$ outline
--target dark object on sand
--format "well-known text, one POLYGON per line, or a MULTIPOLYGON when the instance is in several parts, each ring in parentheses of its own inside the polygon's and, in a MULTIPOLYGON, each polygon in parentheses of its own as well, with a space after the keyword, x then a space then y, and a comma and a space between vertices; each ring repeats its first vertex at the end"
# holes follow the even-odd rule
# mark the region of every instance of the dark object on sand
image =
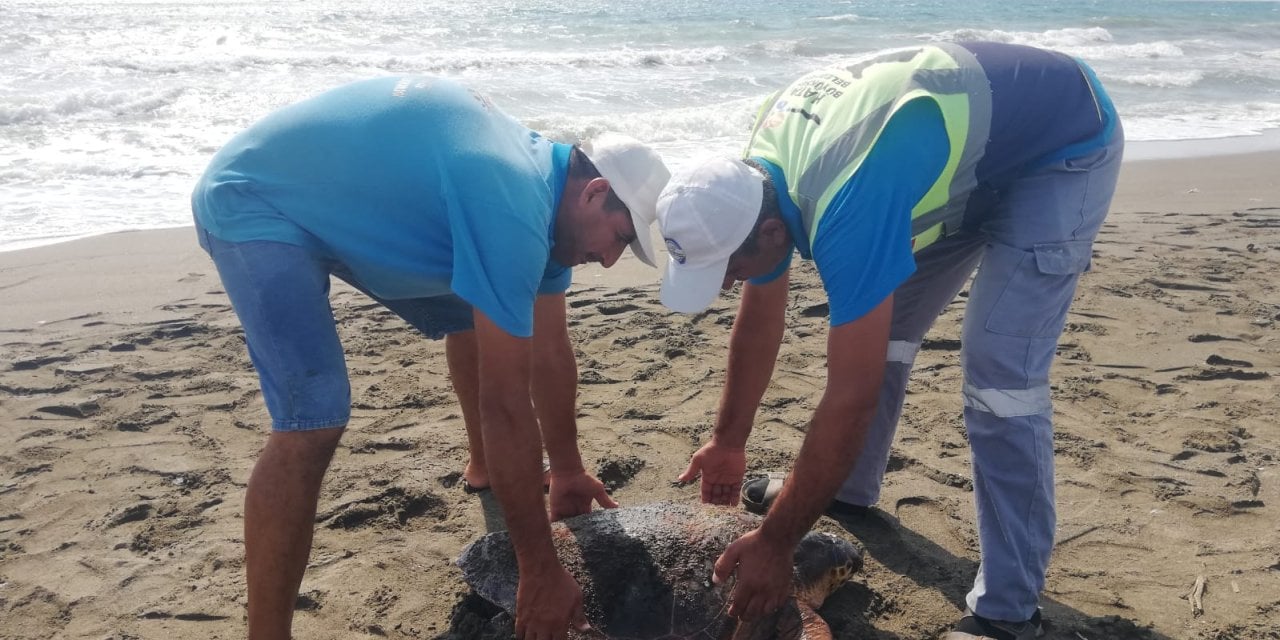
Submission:
MULTIPOLYGON (((662 502, 634 507, 597 511, 554 524, 553 537, 559 557, 583 589, 585 611, 593 630, 586 637, 620 640, 771 638, 782 640, 829 640, 832 632, 815 611, 827 597, 863 565, 862 551, 847 540, 825 533, 809 533, 796 550, 796 596, 774 616, 741 625, 727 614, 733 579, 717 586, 711 582, 713 564, 728 543, 758 526, 761 518, 738 509, 689 503, 662 502)), ((478 595, 514 616, 518 576, 514 552, 506 532, 489 533, 464 549, 458 561, 466 581, 478 595)))

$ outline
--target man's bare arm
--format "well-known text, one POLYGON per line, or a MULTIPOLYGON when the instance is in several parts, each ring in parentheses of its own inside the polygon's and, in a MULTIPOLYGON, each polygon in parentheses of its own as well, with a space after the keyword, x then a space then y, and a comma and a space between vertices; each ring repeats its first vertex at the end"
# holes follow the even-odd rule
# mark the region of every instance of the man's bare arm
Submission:
POLYGON ((735 320, 731 336, 726 381, 721 398, 713 438, 718 445, 739 448, 744 447, 750 433, 757 409, 771 378, 785 327, 785 313, 789 290, 789 270, 773 281, 762 285, 745 284, 738 314, 735 320))
POLYGON ((762 534, 793 545, 810 529, 832 500, 862 449, 868 427, 876 411, 885 363, 892 312, 892 294, 870 312, 857 320, 832 328, 828 341, 828 374, 827 387, 811 422, 799 455, 784 488, 762 525, 762 534))
POLYGON ((502 506, 521 566, 527 562, 542 565, 558 562, 551 544, 549 523, 543 500, 540 455, 542 444, 529 392, 531 381, 531 340, 513 336, 500 328, 477 309, 475 318, 479 372, 480 415, 486 456, 492 462, 489 467, 491 485, 502 506))
POLYGON ((565 474, 584 471, 584 467, 577 444, 576 405, 577 373, 576 361, 568 333, 565 295, 561 294, 539 295, 535 306, 535 323, 532 358, 531 391, 544 442, 555 473, 565 474))

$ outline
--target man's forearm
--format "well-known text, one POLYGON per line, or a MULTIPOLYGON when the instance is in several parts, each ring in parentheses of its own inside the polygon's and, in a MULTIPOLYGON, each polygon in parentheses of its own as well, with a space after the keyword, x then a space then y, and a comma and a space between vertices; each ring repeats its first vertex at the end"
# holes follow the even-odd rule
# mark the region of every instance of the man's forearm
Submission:
POLYGON ((828 378, 827 387, 811 422, 799 455, 781 494, 771 509, 761 529, 763 535, 792 544, 797 543, 827 507, 861 452, 878 404, 888 340, 893 298, 889 296, 859 320, 833 327, 828 337, 828 378))
POLYGON ((763 535, 791 545, 796 544, 820 517, 835 496, 862 449, 867 429, 874 415, 874 407, 851 410, 823 402, 815 413, 803 445, 781 494, 771 508, 761 528, 763 535))
POLYGON ((531 391, 537 416, 542 432, 542 437, 555 472, 576 472, 584 469, 577 443, 576 414, 576 396, 577 374, 576 362, 568 336, 564 335, 537 348, 534 355, 531 391))
POLYGON ((503 508, 504 517, 517 553, 518 563, 532 569, 557 560, 551 543, 550 526, 543 498, 541 466, 538 453, 541 449, 536 421, 527 393, 517 390, 518 397, 507 391, 488 392, 482 389, 481 400, 482 429, 486 453, 490 460, 502 462, 490 466, 490 477, 493 490, 503 508))
POLYGON ((743 448, 751 430, 757 409, 771 378, 785 328, 786 274, 781 283, 771 283, 768 288, 745 285, 742 303, 731 334, 725 387, 721 397, 714 437, 716 443, 735 448, 743 448))

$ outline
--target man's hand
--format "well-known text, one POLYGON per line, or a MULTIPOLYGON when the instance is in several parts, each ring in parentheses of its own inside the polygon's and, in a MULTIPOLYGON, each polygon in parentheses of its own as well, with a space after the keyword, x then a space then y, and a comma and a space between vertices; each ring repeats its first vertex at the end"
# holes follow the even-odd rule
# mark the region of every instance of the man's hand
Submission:
POLYGON ((529 570, 525 567, 521 567, 517 596, 515 627, 517 640, 562 640, 566 638, 570 623, 578 631, 589 630, 583 607, 583 597, 580 587, 573 578, 563 567, 557 563, 542 570, 529 570))
POLYGON ((712 441, 700 448, 693 456, 686 470, 676 481, 688 484, 701 474, 701 499, 703 503, 734 506, 738 504, 742 482, 745 474, 746 460, 744 448, 720 445, 712 441))
POLYGON ((555 521, 568 517, 589 513, 592 509, 592 503, 597 502, 604 508, 615 508, 619 506, 608 494, 603 484, 597 479, 584 471, 559 474, 552 470, 549 501, 551 520, 555 521))
POLYGON ((736 572, 737 580, 734 589, 729 615, 747 621, 754 620, 774 612, 792 595, 793 585, 794 546, 767 538, 759 528, 744 535, 729 545, 715 563, 713 580, 718 584, 723 582, 736 572))

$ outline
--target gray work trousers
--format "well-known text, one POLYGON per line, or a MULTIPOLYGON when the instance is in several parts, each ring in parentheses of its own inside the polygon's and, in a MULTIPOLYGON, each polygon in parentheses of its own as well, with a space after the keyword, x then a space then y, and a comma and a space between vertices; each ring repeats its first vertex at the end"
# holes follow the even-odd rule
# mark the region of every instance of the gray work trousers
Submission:
POLYGON ((982 562, 966 604, 981 616, 1018 622, 1030 618, 1037 606, 1053 544, 1055 527, 1053 447, 1049 371, 1080 274, 1089 267, 1093 242, 1107 212, 1115 188, 1123 150, 1123 134, 1118 125, 1111 143, 1083 157, 1059 161, 1030 170, 1002 190, 991 208, 969 213, 975 228, 943 240, 916 253, 917 271, 895 291, 890 343, 877 412, 859 458, 836 498, 842 502, 866 506, 876 503, 902 407, 909 373, 925 333, 977 268, 964 314, 962 340, 964 419, 970 443, 982 562))

